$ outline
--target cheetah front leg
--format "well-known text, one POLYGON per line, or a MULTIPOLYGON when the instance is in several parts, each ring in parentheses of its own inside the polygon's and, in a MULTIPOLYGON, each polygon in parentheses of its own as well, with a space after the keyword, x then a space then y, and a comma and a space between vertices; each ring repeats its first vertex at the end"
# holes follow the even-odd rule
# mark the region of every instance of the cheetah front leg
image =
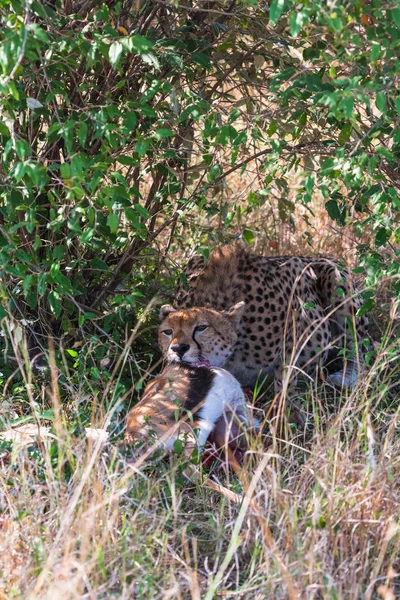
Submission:
POLYGON ((343 368, 327 377, 328 381, 336 387, 353 389, 358 382, 360 369, 364 363, 363 352, 363 341, 366 336, 368 320, 365 316, 357 317, 356 313, 362 303, 353 281, 346 269, 339 270, 337 263, 322 258, 314 268, 318 278, 321 303, 324 308, 325 314, 329 321, 334 348, 338 348, 343 357, 343 368))
POLYGON ((357 385, 360 371, 359 365, 357 360, 347 359, 343 369, 340 370, 327 376, 327 381, 333 385, 338 388, 342 388, 352 390, 357 385))
POLYGON ((287 402, 288 406, 286 412, 289 412, 289 421, 305 423, 299 404, 293 398, 298 376, 301 372, 311 379, 318 363, 323 362, 331 341, 331 333, 328 321, 325 317, 323 308, 315 300, 312 304, 312 308, 306 308, 300 297, 296 297, 296 308, 291 313, 291 322, 286 324, 286 332, 280 360, 276 365, 274 373, 275 394, 281 398, 280 403, 287 402))
POLYGON ((272 408, 271 408, 278 419, 284 414, 285 414, 289 422, 295 424, 300 427, 303 427, 305 423, 305 419, 300 406, 293 398, 297 380, 297 376, 293 374, 289 366, 284 366, 280 361, 280 364, 276 366, 274 373, 274 387, 275 395, 272 408))
POLYGON ((360 372, 364 363, 363 346, 366 335, 367 323, 367 317, 356 317, 355 315, 361 303, 357 298, 352 297, 348 289, 349 297, 342 299, 335 300, 329 308, 329 313, 331 313, 330 322, 333 340, 338 340, 338 345, 343 356, 343 368, 336 372, 328 375, 328 382, 339 388, 353 389, 357 385, 360 372))
POLYGON ((327 376, 327 381, 338 388, 342 388, 351 390, 354 389, 358 382, 361 368, 364 361, 361 353, 357 352, 353 345, 347 344, 347 350, 352 352, 352 354, 356 354, 356 356, 344 358, 343 368, 338 371, 327 376))

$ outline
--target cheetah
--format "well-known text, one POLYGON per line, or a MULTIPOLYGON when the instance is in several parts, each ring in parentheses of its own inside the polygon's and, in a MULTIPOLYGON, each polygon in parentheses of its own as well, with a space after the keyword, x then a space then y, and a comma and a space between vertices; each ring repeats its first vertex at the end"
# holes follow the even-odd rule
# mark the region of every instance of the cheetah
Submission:
POLYGON ((328 381, 335 386, 351 388, 357 383, 362 344, 365 336, 367 321, 365 316, 355 317, 360 304, 352 279, 347 270, 340 267, 338 261, 328 258, 315 258, 292 256, 266 257, 252 254, 243 246, 223 246, 213 252, 207 262, 202 256, 196 256, 188 261, 185 271, 188 289, 181 285, 177 292, 176 303, 181 309, 196 306, 212 307, 217 310, 223 310, 240 301, 245 301, 245 309, 238 328, 237 341, 225 366, 244 386, 253 386, 260 377, 273 376, 276 393, 293 389, 299 372, 311 372, 319 362, 325 362, 330 349, 335 348, 337 354, 347 354, 348 359, 343 362, 343 369, 329 376, 328 381))
POLYGON ((128 413, 125 441, 131 444, 138 442, 145 443, 156 438, 168 450, 172 449, 176 440, 183 437, 187 442, 185 449, 190 454, 196 445, 201 451, 208 439, 221 448, 227 443, 237 459, 241 460, 243 453, 243 427, 258 428, 258 422, 250 416, 244 393, 239 383, 232 374, 222 368, 229 357, 237 340, 236 330, 244 309, 244 302, 239 302, 228 310, 219 312, 209 308, 195 308, 179 311, 168 305, 161 306, 160 316, 159 343, 167 360, 163 371, 147 385, 142 400, 128 413))

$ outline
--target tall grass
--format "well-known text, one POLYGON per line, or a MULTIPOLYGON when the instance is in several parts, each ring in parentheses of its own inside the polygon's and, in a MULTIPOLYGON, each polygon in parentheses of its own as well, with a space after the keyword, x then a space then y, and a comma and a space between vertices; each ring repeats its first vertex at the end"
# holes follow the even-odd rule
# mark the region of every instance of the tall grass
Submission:
MULTIPOLYGON (((106 444, 99 438, 88 439, 72 425, 71 408, 60 404, 58 374, 53 363, 50 380, 42 386, 56 417, 49 432, 29 442, 3 441, 1 446, 0 501, 0 599, 107 599, 111 598, 170 599, 202 598, 285 599, 291 597, 315 599, 393 599, 400 596, 400 503, 399 356, 394 336, 387 335, 388 343, 382 344, 352 393, 336 393, 327 385, 312 385, 301 397, 308 418, 305 430, 282 436, 280 428, 265 429, 265 435, 251 441, 251 459, 245 468, 251 485, 241 505, 233 504, 198 481, 189 486, 182 481, 177 457, 157 458, 137 470, 114 435, 106 444), (259 508, 273 538, 268 539, 254 507, 259 508)), ((116 410, 117 402, 108 402, 113 389, 109 382, 98 392, 91 425, 116 432, 123 419, 116 410)), ((36 425, 46 423, 37 411, 40 385, 33 381, 23 352, 19 352, 19 365, 28 390, 36 425)), ((219 469, 215 475, 227 486, 240 493, 240 482, 230 470, 219 469)), ((72 390, 77 383, 66 379, 63 387, 72 390)), ((12 402, 11 389, 8 385, 8 402, 12 402)))

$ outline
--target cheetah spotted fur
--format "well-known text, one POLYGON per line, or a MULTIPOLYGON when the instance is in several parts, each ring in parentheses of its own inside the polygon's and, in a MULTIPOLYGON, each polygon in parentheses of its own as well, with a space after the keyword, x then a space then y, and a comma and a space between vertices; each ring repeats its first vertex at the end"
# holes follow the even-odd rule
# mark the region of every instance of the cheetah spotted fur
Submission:
POLYGON ((329 349, 334 347, 337 351, 344 347, 353 352, 354 359, 346 361, 345 369, 331 375, 328 381, 337 386, 352 387, 357 383, 362 344, 366 334, 367 318, 355 316, 360 304, 351 276, 337 261, 327 258, 314 258, 291 256, 269 257, 252 255, 245 248, 237 246, 225 246, 215 250, 206 262, 202 256, 196 256, 188 261, 185 271, 188 287, 181 285, 177 295, 177 306, 182 309, 197 306, 211 307, 219 311, 224 310, 241 301, 245 301, 245 309, 238 330, 238 339, 225 367, 245 386, 253 386, 260 376, 273 375, 277 394, 285 385, 292 388, 300 371, 312 372, 318 361, 326 361, 329 349), (356 336, 350 334, 349 322, 356 326, 356 336))

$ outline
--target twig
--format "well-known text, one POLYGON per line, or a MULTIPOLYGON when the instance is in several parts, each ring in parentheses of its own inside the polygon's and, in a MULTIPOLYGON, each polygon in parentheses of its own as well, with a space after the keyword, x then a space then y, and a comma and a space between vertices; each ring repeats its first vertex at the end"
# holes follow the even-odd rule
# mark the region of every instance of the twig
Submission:
MULTIPOLYGON (((228 176, 232 173, 241 168, 250 162, 264 155, 270 154, 275 151, 270 148, 262 150, 251 156, 247 158, 240 163, 234 166, 224 173, 219 176, 211 183, 206 187, 210 188, 216 186, 214 185, 228 176)), ((320 145, 320 142, 306 142, 295 145, 296 146, 288 145, 285 146, 281 149, 290 152, 296 152, 304 148, 313 146, 320 145)))

